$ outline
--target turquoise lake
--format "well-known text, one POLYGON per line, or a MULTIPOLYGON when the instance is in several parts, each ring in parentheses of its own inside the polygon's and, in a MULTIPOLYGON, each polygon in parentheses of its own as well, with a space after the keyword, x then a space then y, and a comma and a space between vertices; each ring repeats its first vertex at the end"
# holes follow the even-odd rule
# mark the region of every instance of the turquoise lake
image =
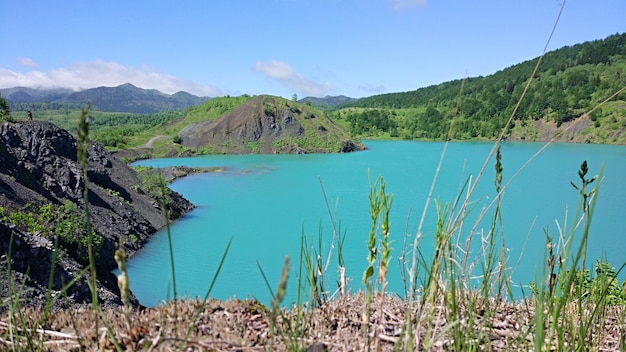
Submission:
MULTIPOLYGON (((371 225, 369 206, 370 180, 383 176, 387 192, 393 195, 390 226, 392 257, 389 267, 389 291, 405 295, 400 261, 405 241, 413 243, 426 200, 445 143, 404 141, 365 141, 368 151, 345 154, 267 155, 228 155, 146 160, 134 164, 154 167, 179 166, 201 167, 222 166, 226 171, 188 176, 170 184, 170 188, 180 193, 196 205, 196 209, 170 226, 175 263, 178 296, 204 297, 228 241, 232 238, 232 245, 210 296, 218 299, 255 298, 267 304, 271 296, 259 269, 260 264, 274 290, 278 283, 285 256, 289 256, 292 262, 286 304, 294 302, 302 235, 322 246, 322 257, 325 263, 330 253, 325 276, 326 289, 330 295, 337 289, 337 252, 329 210, 325 203, 324 192, 332 215, 345 239, 343 253, 351 292, 363 290, 362 277, 367 264, 367 241, 371 225)), ((591 267, 599 257, 606 259, 616 268, 626 262, 626 147, 605 145, 552 144, 515 178, 505 191, 502 201, 503 232, 513 284, 525 286, 539 275, 544 265, 546 231, 557 238, 560 228, 572 226, 574 213, 579 205, 579 193, 569 182, 581 184, 577 173, 583 160, 588 161, 590 176, 604 172, 590 231, 587 267, 591 267)), ((426 258, 432 255, 436 215, 435 200, 445 203, 453 203, 466 179, 475 180, 493 144, 484 142, 456 142, 449 144, 427 213, 419 248, 426 258)), ((152 307, 172 297, 172 280, 167 232, 162 229, 127 263, 131 288, 142 304, 152 307)), ((494 160, 491 160, 470 199, 472 210, 463 228, 463 239, 470 234, 476 217, 494 201, 494 160)), ((509 182, 513 176, 544 144, 538 143, 504 143, 502 147, 503 183, 509 182)), ((481 233, 488 232, 492 215, 491 210, 475 230, 470 257, 479 253, 481 233)))

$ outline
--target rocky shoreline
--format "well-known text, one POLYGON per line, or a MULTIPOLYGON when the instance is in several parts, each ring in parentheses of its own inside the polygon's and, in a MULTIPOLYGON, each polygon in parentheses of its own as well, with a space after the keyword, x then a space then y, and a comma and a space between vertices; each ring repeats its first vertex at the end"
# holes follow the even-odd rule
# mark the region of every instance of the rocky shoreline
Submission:
MULTIPOLYGON (((72 209, 71 214, 55 213, 57 217, 84 218, 86 205, 89 210, 92 229, 101 241, 97 254, 98 298, 102 307, 121 305, 116 276, 111 272, 117 267, 112 255, 119 246, 131 257, 159 229, 167 224, 162 202, 150 195, 137 172, 95 142, 88 149, 87 174, 89 203, 85 204, 83 196, 85 180, 77 157, 76 140, 70 133, 50 123, 41 121, 22 121, 13 123, 7 122, 0 125, 0 207, 2 211, 0 223, 0 293, 4 302, 19 297, 21 306, 41 307, 53 297, 58 297, 54 304, 56 308, 89 304, 91 300, 87 274, 83 274, 86 258, 80 247, 87 233, 74 233, 76 243, 70 242, 55 249, 54 242, 59 233, 55 219, 42 220, 39 216, 41 207, 52 205, 51 209, 72 209), (34 221, 42 226, 35 232, 28 228, 34 221), (72 280, 76 281, 63 293, 64 289, 72 280)), ((177 192, 167 192, 165 201, 171 221, 192 210, 194 206, 177 192)), ((193 170, 173 169, 170 177, 179 177, 193 170)), ((131 303, 139 305, 134 298, 131 303)))

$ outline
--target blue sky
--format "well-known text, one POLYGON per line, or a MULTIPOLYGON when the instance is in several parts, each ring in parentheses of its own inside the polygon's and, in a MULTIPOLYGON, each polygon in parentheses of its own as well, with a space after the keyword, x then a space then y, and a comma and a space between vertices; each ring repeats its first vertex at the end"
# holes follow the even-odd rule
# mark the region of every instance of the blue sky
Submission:
MULTIPOLYGON (((17 86, 40 87, 65 87, 76 89, 118 85, 128 82, 143 88, 157 89, 170 94, 180 90, 204 96, 271 94, 291 98, 294 93, 301 97, 309 96, 344 95, 357 98, 383 93, 407 91, 455 79, 489 74, 540 55, 557 18, 562 2, 555 0, 507 0, 461 1, 439 0, 200 0, 178 1, 117 0, 103 1, 68 0, 61 1, 5 0, 0 3, 0 89, 17 86)), ((626 0, 571 0, 566 3, 548 50, 607 37, 612 34, 626 32, 626 0)))

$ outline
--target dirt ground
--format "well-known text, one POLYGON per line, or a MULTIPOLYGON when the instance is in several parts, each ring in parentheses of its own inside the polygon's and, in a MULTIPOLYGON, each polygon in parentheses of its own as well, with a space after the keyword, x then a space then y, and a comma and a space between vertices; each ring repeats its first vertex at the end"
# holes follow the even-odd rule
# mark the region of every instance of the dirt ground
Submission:
MULTIPOLYGON (((19 347, 29 350, 67 351, 72 350, 115 350, 116 344, 126 351, 261 351, 271 350, 324 351, 393 351, 397 347, 402 351, 406 350, 406 340, 403 327, 407 310, 407 301, 386 297, 381 310, 379 298, 374 298, 368 324, 363 293, 344 296, 298 315, 297 309, 283 310, 272 329, 272 316, 268 308, 253 300, 232 300, 226 301, 210 300, 203 305, 201 301, 181 301, 164 306, 132 312, 128 321, 122 309, 104 311, 96 326, 93 310, 88 307, 82 310, 52 312, 45 327, 35 323, 42 316, 42 311, 24 311, 22 322, 18 324, 23 335, 31 335, 31 346, 10 336, 8 327, 16 322, 3 315, 0 324, 0 350, 19 347)), ((419 322, 414 327, 414 338, 419 350, 440 351, 453 350, 452 326, 470 327, 467 331, 473 332, 465 342, 478 342, 479 350, 533 350, 532 336, 526 332, 533 323, 533 309, 530 305, 491 302, 492 315, 484 311, 474 314, 475 319, 470 322, 465 319, 455 322, 446 321, 442 306, 413 308, 419 322), (429 313, 427 318, 419 318, 419 311, 429 313)), ((620 337, 624 339, 623 311, 612 309, 605 319, 605 327, 600 335, 591 337, 591 349, 601 351, 619 351, 620 337)))

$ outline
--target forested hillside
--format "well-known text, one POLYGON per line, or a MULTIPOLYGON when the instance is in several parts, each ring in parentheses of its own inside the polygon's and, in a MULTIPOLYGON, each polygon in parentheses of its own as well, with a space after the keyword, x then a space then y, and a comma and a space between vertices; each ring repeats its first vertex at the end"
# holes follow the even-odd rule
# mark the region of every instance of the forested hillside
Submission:
POLYGON ((349 103, 357 100, 357 99, 349 97, 342 95, 338 96, 326 96, 322 98, 316 97, 306 97, 297 101, 301 103, 309 104, 317 108, 325 110, 331 109, 341 105, 349 103))
MULTIPOLYGON (((553 124, 557 127, 580 116, 592 109, 599 103, 626 86, 626 34, 616 34, 605 39, 569 46, 547 53, 540 64, 538 72, 515 115, 516 123, 510 129, 534 129, 534 122, 540 120, 544 124, 553 124)), ((385 137, 413 139, 444 139, 447 134, 461 88, 461 79, 408 92, 377 95, 345 104, 334 112, 334 117, 347 126, 354 135, 365 137, 385 137)), ((537 58, 513 66, 486 77, 474 77, 466 79, 453 131, 452 139, 491 139, 496 137, 512 113, 539 59, 537 58)), ((621 142, 617 138, 624 144, 623 133, 619 136, 602 136, 608 130, 624 130, 626 121, 626 92, 622 92, 609 103, 590 114, 593 126, 601 135, 594 139, 594 133, 590 133, 591 142, 621 142)), ((529 131, 529 140, 533 137, 529 131)))

